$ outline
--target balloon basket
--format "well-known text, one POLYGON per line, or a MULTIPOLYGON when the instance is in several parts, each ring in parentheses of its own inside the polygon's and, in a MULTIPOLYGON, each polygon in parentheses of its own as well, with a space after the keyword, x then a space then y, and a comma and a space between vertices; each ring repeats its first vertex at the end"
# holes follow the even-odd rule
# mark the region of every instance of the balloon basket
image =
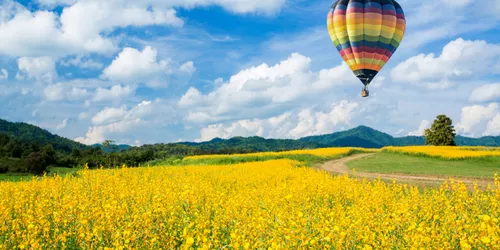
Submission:
POLYGON ((369 91, 367 89, 363 89, 361 95, 363 96, 361 97, 367 98, 365 97, 369 97, 369 91))

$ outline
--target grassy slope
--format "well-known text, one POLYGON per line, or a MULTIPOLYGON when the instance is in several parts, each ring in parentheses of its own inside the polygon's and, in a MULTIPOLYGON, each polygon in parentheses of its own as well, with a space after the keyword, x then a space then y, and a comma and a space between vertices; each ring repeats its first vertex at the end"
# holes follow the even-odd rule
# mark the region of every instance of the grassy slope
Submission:
POLYGON ((485 178, 493 178, 496 172, 500 173, 500 158, 471 159, 465 160, 447 160, 427 157, 406 155, 386 152, 382 152, 377 154, 347 163, 348 167, 356 170, 360 172, 389 173, 396 173, 416 175, 425 175, 448 176, 462 177, 485 178))

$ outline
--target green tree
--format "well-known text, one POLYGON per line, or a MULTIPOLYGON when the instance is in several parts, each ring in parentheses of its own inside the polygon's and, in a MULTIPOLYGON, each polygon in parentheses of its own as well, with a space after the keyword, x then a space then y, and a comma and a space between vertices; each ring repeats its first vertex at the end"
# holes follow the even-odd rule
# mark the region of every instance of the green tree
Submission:
POLYGON ((9 143, 10 139, 8 135, 3 133, 0 133, 0 147, 7 145, 9 143))
POLYGON ((119 150, 119 146, 115 145, 115 141, 111 140, 106 140, 102 143, 102 147, 108 151, 106 152, 114 152, 119 150))
POLYGON ((456 135, 454 126, 452 125, 453 123, 451 119, 445 115, 438 115, 431 128, 425 130, 425 137, 427 145, 442 146, 456 146, 455 139, 455 135, 456 135))
POLYGON ((38 175, 42 175, 43 173, 47 171, 47 165, 41 152, 35 152, 33 153, 32 153, 25 159, 28 169, 29 172, 38 175))
POLYGON ((82 152, 78 149, 73 149, 71 156, 72 158, 76 159, 80 159, 82 156, 82 152))
POLYGON ((47 144, 49 145, 44 146, 42 150, 42 155, 44 160, 47 165, 51 165, 56 163, 57 162, 57 158, 56 153, 52 146, 53 145, 47 144))

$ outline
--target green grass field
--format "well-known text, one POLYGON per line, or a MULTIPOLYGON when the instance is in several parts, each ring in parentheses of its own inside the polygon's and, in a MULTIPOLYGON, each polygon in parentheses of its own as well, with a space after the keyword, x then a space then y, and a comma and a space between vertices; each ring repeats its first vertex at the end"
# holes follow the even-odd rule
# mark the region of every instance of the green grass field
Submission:
MULTIPOLYGON (((16 182, 21 181, 27 181, 32 180, 32 179, 34 175, 26 173, 14 173, 16 172, 12 173, 0 174, 0 181, 12 181, 16 182)), ((61 176, 65 176, 65 175, 74 173, 79 169, 75 168, 71 168, 53 167, 49 167, 49 170, 47 174, 49 176, 57 175, 61 176)))
POLYGON ((360 159, 346 163, 348 167, 359 172, 380 173, 396 173, 412 175, 428 175, 452 177, 466 177, 492 179, 495 173, 500 173, 500 158, 484 158, 461 160, 449 160, 419 156, 415 156, 386 152, 382 152, 360 159))

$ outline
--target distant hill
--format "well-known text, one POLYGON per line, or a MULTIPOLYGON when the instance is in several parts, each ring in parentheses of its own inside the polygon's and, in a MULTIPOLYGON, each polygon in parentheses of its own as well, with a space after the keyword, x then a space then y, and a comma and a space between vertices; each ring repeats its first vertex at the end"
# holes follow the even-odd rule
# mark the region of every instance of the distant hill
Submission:
MULTIPOLYGON (((425 139, 421 136, 394 137, 386 133, 364 126, 361 126, 345 131, 322 135, 306 137, 296 140, 272 139, 267 139, 259 137, 237 137, 229 139, 223 139, 217 138, 207 142, 198 143, 186 142, 180 144, 198 147, 205 149, 224 149, 226 148, 247 149, 260 152, 265 151, 277 151, 299 149, 310 148, 333 147, 352 147, 375 148, 381 148, 387 146, 412 146, 425 145, 425 139)), ((500 146, 500 137, 493 137, 471 138, 461 136, 457 136, 456 141, 459 146, 500 146)))
POLYGON ((72 140, 55 135, 47 131, 36 126, 25 123, 15 123, 0 119, 0 133, 6 134, 13 139, 16 139, 23 143, 30 143, 37 144, 43 146, 49 144, 56 150, 68 153, 71 153, 73 149, 78 149, 80 150, 88 148, 88 146, 79 143, 72 140))
POLYGON ((285 139, 267 139, 260 137, 255 136, 246 138, 242 137, 235 137, 230 139, 226 139, 216 138, 210 141, 206 142, 199 143, 187 142, 177 143, 180 144, 197 147, 205 151, 243 151, 254 152, 277 151, 300 149, 313 148, 317 148, 321 146, 320 144, 313 142, 305 142, 297 140, 285 139))
POLYGON ((317 143, 323 146, 330 147, 353 147, 376 148, 381 148, 387 146, 400 146, 421 145, 425 145, 425 141, 424 137, 409 136, 396 138, 386 133, 364 126, 360 126, 349 130, 331 134, 307 137, 298 140, 303 141, 317 143))
POLYGON ((478 138, 471 138, 460 136, 456 136, 455 140, 458 145, 467 146, 489 146, 496 147, 500 146, 500 136, 494 137, 491 136, 478 138))

